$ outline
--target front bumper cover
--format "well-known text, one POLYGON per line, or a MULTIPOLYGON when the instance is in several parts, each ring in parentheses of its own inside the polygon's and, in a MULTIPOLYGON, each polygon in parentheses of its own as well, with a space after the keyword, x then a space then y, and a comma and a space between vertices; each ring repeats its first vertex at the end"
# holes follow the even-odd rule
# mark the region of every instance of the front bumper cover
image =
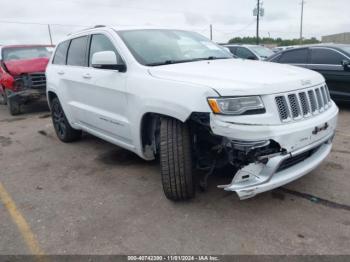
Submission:
POLYGON ((39 100, 45 97, 46 93, 45 90, 35 89, 25 89, 25 90, 17 92, 11 92, 8 96, 8 100, 21 104, 31 101, 39 100))
POLYGON ((260 193, 279 187, 299 178, 316 168, 327 156, 330 153, 337 123, 338 108, 332 101, 332 106, 326 111, 314 117, 304 121, 298 121, 289 124, 275 125, 255 125, 239 124, 226 121, 223 117, 212 116, 210 124, 214 134, 222 136, 232 141, 263 141, 272 140, 278 143, 284 151, 265 157, 269 160, 267 162, 257 161, 242 168, 236 173, 230 185, 217 186, 228 191, 233 191, 237 193, 240 199, 244 199, 252 197, 260 193), (292 163, 282 170, 280 167, 285 161, 294 157, 301 156, 306 152, 310 153, 307 157, 292 163))
POLYGON ((284 185, 305 175, 314 169, 327 157, 331 150, 334 133, 333 133, 319 141, 301 149, 292 152, 271 157, 266 164, 256 163, 251 164, 248 168, 239 170, 229 185, 217 186, 227 191, 235 191, 241 200, 253 197, 258 194, 284 185), (285 160, 299 156, 309 151, 311 155, 298 163, 280 171, 278 171, 279 168, 285 160))

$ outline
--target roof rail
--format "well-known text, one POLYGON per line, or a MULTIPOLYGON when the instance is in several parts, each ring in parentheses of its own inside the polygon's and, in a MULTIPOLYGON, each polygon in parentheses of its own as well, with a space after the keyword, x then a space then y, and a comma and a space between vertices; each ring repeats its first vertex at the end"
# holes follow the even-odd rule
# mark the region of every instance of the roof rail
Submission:
POLYGON ((92 27, 88 27, 78 31, 74 32, 68 34, 68 36, 71 35, 86 31, 87 30, 98 28, 102 28, 107 26, 105 25, 96 25, 92 27))

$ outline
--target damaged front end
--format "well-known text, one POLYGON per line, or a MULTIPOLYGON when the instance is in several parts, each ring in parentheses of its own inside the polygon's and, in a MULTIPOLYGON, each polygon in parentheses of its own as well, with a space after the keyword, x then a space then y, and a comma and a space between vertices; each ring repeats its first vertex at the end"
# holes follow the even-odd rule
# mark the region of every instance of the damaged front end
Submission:
MULTIPOLYGON (((208 124, 209 117, 193 115, 192 120, 193 124, 192 129, 195 139, 194 144, 197 168, 207 171, 200 181, 201 188, 206 187, 206 181, 216 168, 220 168, 228 165, 232 167, 232 173, 233 177, 231 183, 217 186, 227 191, 232 191, 236 192, 240 199, 245 199, 250 198, 258 194, 278 187, 288 183, 310 172, 324 160, 331 150, 331 144, 335 131, 331 131, 315 142, 294 150, 288 150, 281 146, 280 139, 252 140, 239 140, 214 134, 208 124)), ((289 136, 294 136, 291 132, 289 136)))
POLYGON ((271 152, 267 154, 261 154, 247 164, 241 167, 234 176, 231 183, 227 185, 220 185, 219 188, 222 188, 227 191, 232 191, 236 192, 240 199, 246 199, 255 196, 256 194, 270 190, 288 183, 310 172, 324 160, 331 150, 331 144, 334 135, 332 134, 315 143, 295 151, 291 152, 281 149, 278 150, 277 147, 270 148, 271 152))
POLYGON ((8 90, 7 97, 9 101, 18 104, 25 104, 32 101, 38 100, 45 97, 46 87, 46 80, 45 73, 41 72, 34 73, 22 74, 15 77, 12 90, 8 90))

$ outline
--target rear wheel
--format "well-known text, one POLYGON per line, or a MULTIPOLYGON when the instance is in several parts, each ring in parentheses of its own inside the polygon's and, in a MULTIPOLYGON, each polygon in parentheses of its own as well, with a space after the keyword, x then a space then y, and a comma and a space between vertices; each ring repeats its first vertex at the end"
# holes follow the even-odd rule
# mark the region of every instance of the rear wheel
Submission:
POLYGON ((195 195, 195 182, 192 164, 191 138, 189 129, 187 125, 175 119, 169 118, 164 118, 161 120, 160 135, 160 161, 163 189, 167 198, 175 201, 192 199, 195 195))
POLYGON ((79 130, 73 129, 69 123, 65 115, 62 107, 57 97, 55 99, 54 97, 51 103, 52 119, 55 131, 59 139, 64 142, 72 142, 80 139, 83 131, 79 130))

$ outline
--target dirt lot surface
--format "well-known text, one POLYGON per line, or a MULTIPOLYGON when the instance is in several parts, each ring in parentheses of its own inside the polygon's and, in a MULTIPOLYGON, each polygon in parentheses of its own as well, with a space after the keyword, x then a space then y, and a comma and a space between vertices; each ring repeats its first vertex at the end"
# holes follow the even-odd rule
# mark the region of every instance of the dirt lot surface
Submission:
POLYGON ((50 117, 44 106, 26 108, 27 113, 14 117, 10 116, 5 106, 0 106, 0 184, 12 201, 0 203, 0 254, 29 254, 36 246, 47 254, 233 254, 350 254, 350 108, 341 106, 339 123, 332 153, 319 168, 301 179, 282 188, 262 194, 252 199, 241 201, 233 194, 215 188, 223 177, 212 177, 209 182, 209 190, 203 194, 199 192, 194 200, 186 203, 174 203, 167 200, 163 195, 157 162, 146 162, 135 155, 97 138, 87 135, 80 141, 72 144, 64 144, 57 139, 52 126, 50 117))

